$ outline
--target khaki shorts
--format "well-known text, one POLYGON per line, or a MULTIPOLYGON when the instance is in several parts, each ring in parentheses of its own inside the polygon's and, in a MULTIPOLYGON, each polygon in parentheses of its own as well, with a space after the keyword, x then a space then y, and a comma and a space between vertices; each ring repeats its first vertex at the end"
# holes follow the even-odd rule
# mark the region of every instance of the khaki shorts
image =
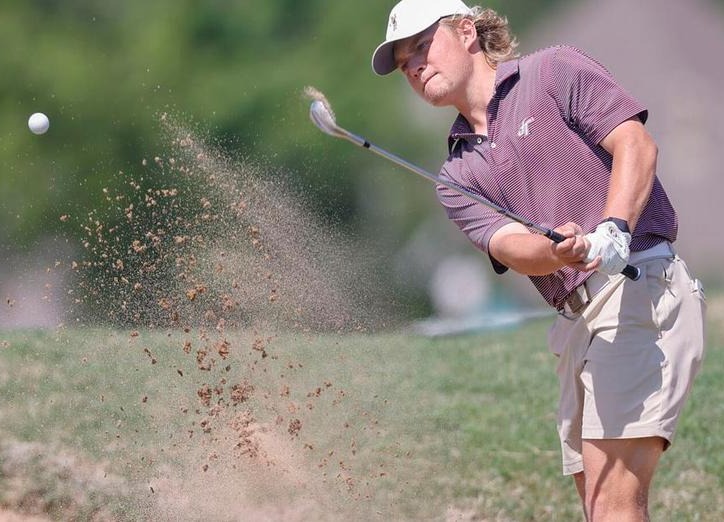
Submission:
POLYGON ((549 343, 552 351, 560 356, 557 371, 560 384, 558 428, 562 448, 563 474, 568 475, 583 471, 582 439, 620 439, 659 436, 671 443, 679 416, 703 357, 705 299, 700 282, 690 275, 685 263, 674 252, 661 254, 661 246, 632 256, 631 262, 639 267, 642 273, 637 282, 620 275, 608 276, 597 273, 599 291, 578 315, 561 314, 549 331, 549 343), (657 257, 647 257, 645 252, 653 252, 657 257), (601 284, 600 277, 609 279, 601 284))

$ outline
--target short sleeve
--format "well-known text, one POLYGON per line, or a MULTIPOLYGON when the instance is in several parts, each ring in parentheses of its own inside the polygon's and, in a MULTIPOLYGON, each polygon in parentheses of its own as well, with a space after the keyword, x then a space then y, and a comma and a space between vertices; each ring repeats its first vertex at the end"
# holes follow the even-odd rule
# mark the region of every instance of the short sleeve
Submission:
MULTIPOLYGON (((437 184, 437 196, 448 217, 468 238, 477 248, 489 255, 491 262, 496 273, 501 274, 508 269, 489 254, 488 244, 493 234, 504 225, 512 222, 512 220, 462 194, 443 185, 437 184)), ((455 176, 451 173, 456 170, 443 167, 440 173, 440 177, 446 180, 460 185, 459 172, 455 176)))
POLYGON ((623 88, 615 80, 606 68, 582 52, 570 47, 561 46, 551 55, 549 67, 543 69, 543 80, 550 95, 554 98, 564 120, 584 134, 596 145, 621 123, 633 117, 638 117, 644 124, 648 116, 647 110, 623 88))

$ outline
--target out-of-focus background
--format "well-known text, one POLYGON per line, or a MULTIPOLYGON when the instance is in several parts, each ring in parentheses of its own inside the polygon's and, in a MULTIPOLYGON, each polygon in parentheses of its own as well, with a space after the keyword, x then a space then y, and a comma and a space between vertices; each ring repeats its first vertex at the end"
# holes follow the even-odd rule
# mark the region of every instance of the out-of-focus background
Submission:
MULTIPOLYGON (((542 303, 523 278, 512 274, 495 277, 485 256, 479 254, 445 218, 429 183, 347 143, 324 136, 307 120, 308 102, 301 97, 303 86, 312 85, 326 93, 341 125, 431 171, 437 171, 446 154, 446 134, 453 112, 430 108, 413 96, 401 75, 377 78, 369 68, 371 50, 382 40, 391 1, 363 3, 341 0, 243 2, 175 0, 110 2, 95 0, 6 0, 0 10, 0 243, 0 327, 54 326, 66 320, 62 290, 49 299, 47 289, 67 286, 63 272, 51 270, 56 261, 71 259, 82 246, 76 219, 104 206, 104 192, 119 185, 119 173, 138 171, 143 160, 166 155, 158 121, 164 112, 181 116, 222 150, 257 165, 265 177, 288 185, 316 218, 331 229, 375 246, 374 264, 377 283, 391 289, 405 319, 460 315, 495 306, 539 307, 542 303), (25 122, 37 110, 50 116, 50 131, 40 137, 30 133, 25 122)), ((724 79, 724 4, 721 0, 539 1, 508 0, 485 3, 508 16, 524 53, 559 42, 579 46, 601 62, 651 110, 648 127, 660 146, 659 174, 680 214, 679 250, 709 288, 721 285, 720 206, 724 183, 717 149, 724 140, 724 111, 718 90, 724 79)), ((143 176, 163 175, 150 169, 143 176)))
MULTIPOLYGON (((0 521, 220 520, 288 521, 453 520, 579 520, 580 502, 571 483, 560 476, 559 442, 555 428, 556 362, 544 345, 551 312, 522 275, 495 276, 488 262, 446 218, 428 182, 350 143, 325 136, 309 121, 305 85, 326 93, 342 126, 434 173, 444 161, 452 109, 432 109, 412 94, 401 74, 377 78, 370 69, 370 53, 383 38, 393 1, 309 0, 123 0, 3 0, 0 6, 0 482, 0 521), (31 134, 26 121, 36 111, 49 115, 51 128, 43 135, 31 134)), ((723 186, 717 146, 724 141, 724 113, 718 90, 723 81, 724 0, 495 1, 487 4, 508 16, 525 53, 557 43, 577 45, 599 60, 650 109, 648 127, 660 146, 659 174, 680 214, 679 250, 709 290, 707 358, 651 493, 652 519, 724 521, 724 438, 722 434, 724 309, 718 208, 723 186)))

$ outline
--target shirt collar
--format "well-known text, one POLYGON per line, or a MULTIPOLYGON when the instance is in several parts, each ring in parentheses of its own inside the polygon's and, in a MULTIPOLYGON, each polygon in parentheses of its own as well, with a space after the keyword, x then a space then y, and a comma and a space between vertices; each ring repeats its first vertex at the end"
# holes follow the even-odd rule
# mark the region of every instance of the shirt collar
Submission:
POLYGON ((513 59, 500 63, 497 68, 496 73, 495 84, 496 92, 503 83, 513 76, 519 74, 519 69, 520 59, 513 59))
MULTIPOLYGON (((459 113, 450 130, 448 141, 448 149, 451 154, 456 143, 462 138, 470 137, 474 135, 473 131, 465 117, 459 113)), ((519 59, 514 59, 500 63, 497 68, 495 79, 495 87, 496 95, 502 84, 512 77, 519 74, 519 59)))

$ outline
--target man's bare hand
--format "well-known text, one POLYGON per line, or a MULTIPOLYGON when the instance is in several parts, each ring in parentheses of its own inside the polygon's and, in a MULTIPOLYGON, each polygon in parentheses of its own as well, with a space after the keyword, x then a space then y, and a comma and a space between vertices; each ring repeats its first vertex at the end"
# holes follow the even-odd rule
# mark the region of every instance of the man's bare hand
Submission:
POLYGON ((555 229, 556 232, 567 238, 560 243, 551 243, 552 252, 562 263, 580 271, 589 271, 596 270, 600 265, 601 261, 601 257, 596 257, 589 262, 585 262, 590 245, 584 236, 582 228, 577 224, 573 222, 569 222, 555 229))

